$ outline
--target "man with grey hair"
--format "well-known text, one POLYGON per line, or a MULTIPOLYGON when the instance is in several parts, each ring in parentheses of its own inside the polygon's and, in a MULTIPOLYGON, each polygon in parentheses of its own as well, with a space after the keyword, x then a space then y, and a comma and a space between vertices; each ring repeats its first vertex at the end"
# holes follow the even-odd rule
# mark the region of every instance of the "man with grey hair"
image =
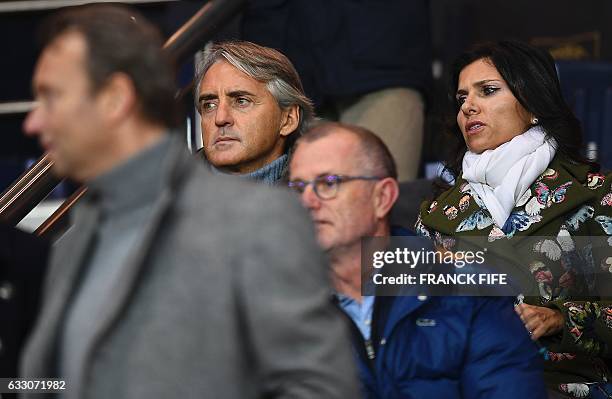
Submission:
MULTIPOLYGON (((318 250, 310 220, 300 205, 285 192, 209 173, 201 163, 189 158, 181 136, 172 132, 175 85, 169 61, 161 50, 161 34, 139 12, 122 6, 97 4, 65 8, 45 22, 41 52, 32 82, 37 105, 23 122, 26 134, 38 137, 54 164, 54 173, 84 184, 88 189, 71 213, 71 228, 55 243, 43 289, 40 312, 21 357, 20 374, 24 379, 57 377, 61 380, 24 393, 24 398, 103 399, 177 398, 220 399, 341 399, 357 397, 350 346, 343 322, 330 302, 326 259, 318 250)), ((15 391, 29 387, 15 383, 15 391)))
POLYGON ((213 169, 220 172, 244 176, 257 181, 274 184, 286 175, 289 154, 293 145, 312 119, 314 113, 311 101, 305 96, 300 78, 290 61, 281 53, 273 49, 242 41, 230 41, 213 44, 204 50, 202 61, 197 69, 197 83, 195 91, 196 105, 201 118, 203 153, 213 169))

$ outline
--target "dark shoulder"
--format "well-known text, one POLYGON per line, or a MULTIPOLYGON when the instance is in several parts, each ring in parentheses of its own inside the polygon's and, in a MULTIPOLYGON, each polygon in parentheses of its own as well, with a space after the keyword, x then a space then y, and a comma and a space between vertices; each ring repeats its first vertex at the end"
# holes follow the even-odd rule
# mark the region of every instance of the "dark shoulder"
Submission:
POLYGON ((420 206, 420 211, 419 213, 422 219, 426 214, 430 213, 437 208, 439 204, 448 202, 452 197, 459 195, 460 191, 460 187, 466 182, 462 179, 459 179, 455 185, 451 186, 441 193, 435 199, 423 201, 420 206))

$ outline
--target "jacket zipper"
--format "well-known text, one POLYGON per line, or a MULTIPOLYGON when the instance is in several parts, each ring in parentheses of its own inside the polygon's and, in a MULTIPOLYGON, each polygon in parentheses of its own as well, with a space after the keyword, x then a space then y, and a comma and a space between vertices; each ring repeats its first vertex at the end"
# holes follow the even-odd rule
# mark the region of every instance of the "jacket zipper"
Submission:
POLYGON ((376 356, 373 344, 371 339, 367 339, 369 340, 365 340, 364 343, 366 351, 367 358, 371 361, 373 361, 374 360, 376 356))

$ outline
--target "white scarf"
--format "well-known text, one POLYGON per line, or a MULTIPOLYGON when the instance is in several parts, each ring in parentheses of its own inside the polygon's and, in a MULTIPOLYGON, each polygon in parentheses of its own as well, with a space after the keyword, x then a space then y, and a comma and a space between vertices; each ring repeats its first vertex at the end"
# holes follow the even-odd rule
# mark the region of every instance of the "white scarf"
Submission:
POLYGON ((541 126, 533 126, 529 130, 492 150, 487 150, 479 154, 468 151, 464 156, 462 165, 463 177, 470 185, 484 203, 498 227, 502 228, 519 199, 523 196, 532 184, 546 169, 556 152, 556 143, 553 138, 546 140, 546 132, 541 126))

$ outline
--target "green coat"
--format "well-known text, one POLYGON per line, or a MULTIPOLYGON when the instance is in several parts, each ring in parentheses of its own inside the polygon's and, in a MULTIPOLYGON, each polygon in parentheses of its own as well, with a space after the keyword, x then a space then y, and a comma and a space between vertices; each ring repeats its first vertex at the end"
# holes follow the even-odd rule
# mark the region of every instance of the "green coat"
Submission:
POLYGON ((539 295, 525 298, 525 303, 556 308, 563 313, 565 320, 564 330, 555 336, 543 338, 539 342, 549 350, 549 359, 546 363, 546 381, 549 387, 567 392, 567 383, 576 383, 612 381, 611 363, 612 355, 612 240, 612 176, 596 173, 586 165, 576 164, 557 156, 518 202, 503 230, 496 226, 485 206, 465 180, 458 179, 457 184, 433 201, 423 203, 415 226, 418 233, 432 238, 438 246, 454 246, 452 237, 467 238, 471 236, 488 237, 487 241, 493 247, 506 248, 504 255, 511 254, 515 264, 533 277, 532 283, 539 295))

